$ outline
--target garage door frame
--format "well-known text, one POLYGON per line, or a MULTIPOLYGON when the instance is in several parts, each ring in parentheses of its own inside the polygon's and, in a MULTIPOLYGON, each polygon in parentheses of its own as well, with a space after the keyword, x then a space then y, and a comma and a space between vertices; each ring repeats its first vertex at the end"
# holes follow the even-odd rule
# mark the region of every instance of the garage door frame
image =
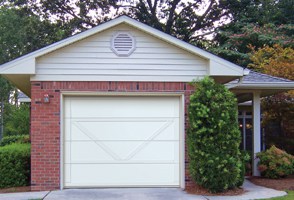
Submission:
POLYGON ((64 166, 65 151, 64 138, 65 128, 63 120, 64 116, 65 103, 64 102, 66 97, 72 97, 76 96, 81 97, 96 97, 127 96, 142 97, 146 96, 163 97, 179 97, 179 104, 180 111, 179 109, 180 117, 179 123, 180 131, 179 129, 180 141, 180 147, 179 152, 180 162, 179 166, 180 168, 179 172, 180 182, 180 188, 185 189, 185 129, 184 125, 185 109, 185 100, 184 93, 180 92, 179 93, 159 92, 154 93, 146 92, 91 92, 63 91, 60 95, 60 190, 65 189, 64 184, 64 175, 65 171, 64 166))

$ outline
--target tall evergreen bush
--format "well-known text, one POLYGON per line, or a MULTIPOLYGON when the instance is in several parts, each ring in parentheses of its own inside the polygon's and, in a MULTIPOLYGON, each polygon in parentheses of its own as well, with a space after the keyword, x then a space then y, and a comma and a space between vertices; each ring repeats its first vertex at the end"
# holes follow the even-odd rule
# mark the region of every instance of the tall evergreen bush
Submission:
POLYGON ((241 140, 237 119, 237 101, 233 94, 223 85, 215 83, 213 79, 206 77, 202 81, 195 83, 196 87, 196 92, 190 96, 189 114, 188 147, 190 174, 193 180, 198 184, 208 189, 212 192, 219 192, 237 187, 243 183, 244 175, 244 171, 239 147, 241 140))

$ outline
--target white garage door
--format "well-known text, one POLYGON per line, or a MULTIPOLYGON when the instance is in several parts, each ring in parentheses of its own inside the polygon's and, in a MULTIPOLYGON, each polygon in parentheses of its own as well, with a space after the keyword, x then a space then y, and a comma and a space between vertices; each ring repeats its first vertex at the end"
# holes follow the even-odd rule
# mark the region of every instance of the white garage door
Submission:
POLYGON ((64 161, 65 179, 64 183, 65 187, 107 187, 124 186, 128 187, 161 186, 172 186, 179 187, 180 183, 179 176, 179 97, 121 97, 65 97, 65 104, 64 120, 65 126, 65 156, 64 161))

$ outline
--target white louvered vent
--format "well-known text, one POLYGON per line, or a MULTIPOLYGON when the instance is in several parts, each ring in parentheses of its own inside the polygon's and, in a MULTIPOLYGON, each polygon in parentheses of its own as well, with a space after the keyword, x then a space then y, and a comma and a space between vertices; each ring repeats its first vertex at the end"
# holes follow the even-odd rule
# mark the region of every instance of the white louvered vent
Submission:
POLYGON ((113 36, 111 43, 111 48, 113 52, 119 56, 127 56, 131 55, 131 54, 135 49, 135 40, 133 36, 130 33, 126 32, 119 32, 113 36))

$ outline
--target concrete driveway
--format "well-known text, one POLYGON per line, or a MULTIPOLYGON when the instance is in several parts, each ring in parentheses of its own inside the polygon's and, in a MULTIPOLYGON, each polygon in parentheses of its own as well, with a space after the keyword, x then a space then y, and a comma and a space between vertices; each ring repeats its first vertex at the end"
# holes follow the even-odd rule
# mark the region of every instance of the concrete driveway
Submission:
POLYGON ((249 181, 245 180, 243 187, 246 192, 244 194, 237 196, 212 196, 190 195, 178 188, 139 188, 95 189, 68 189, 55 191, 16 193, 4 194, 0 194, 0 200, 34 200, 38 199, 51 200, 114 200, 244 200, 257 199, 268 198, 287 195, 285 191, 279 191, 255 185, 249 181))
POLYGON ((62 199, 71 200, 79 200, 83 199, 92 200, 133 200, 207 200, 203 196, 190 195, 180 189, 174 188, 123 188, 121 189, 72 189, 61 191, 55 191, 50 193, 44 200, 58 200, 62 199), (87 196, 87 198, 84 197, 87 196))

